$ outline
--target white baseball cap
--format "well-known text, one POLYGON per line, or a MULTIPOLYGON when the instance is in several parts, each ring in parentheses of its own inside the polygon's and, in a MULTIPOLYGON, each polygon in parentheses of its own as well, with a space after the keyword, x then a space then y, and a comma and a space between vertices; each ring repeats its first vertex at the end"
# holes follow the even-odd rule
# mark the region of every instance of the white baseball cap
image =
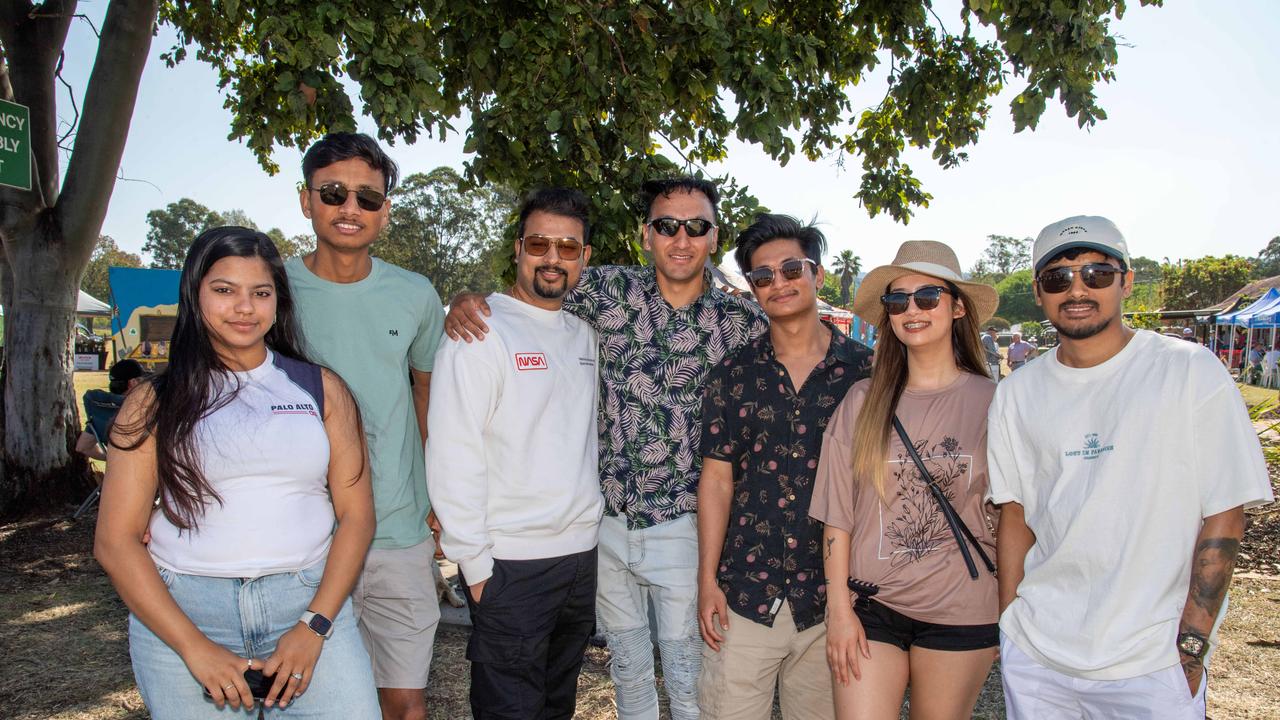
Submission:
POLYGON ((1077 248, 1093 250, 1120 260, 1124 269, 1128 270, 1131 266, 1129 253, 1125 239, 1116 226, 1108 219, 1098 216, 1072 216, 1049 225, 1040 232, 1033 246, 1033 270, 1037 275, 1048 261, 1063 250, 1077 248))

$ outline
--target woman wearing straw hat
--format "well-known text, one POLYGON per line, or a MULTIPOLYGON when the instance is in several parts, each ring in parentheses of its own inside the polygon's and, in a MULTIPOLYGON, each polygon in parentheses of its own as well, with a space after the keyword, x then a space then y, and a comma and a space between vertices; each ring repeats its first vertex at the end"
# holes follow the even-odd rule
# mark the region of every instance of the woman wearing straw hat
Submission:
POLYGON ((953 249, 937 241, 904 242, 892 264, 871 270, 855 296, 854 313, 878 326, 876 360, 871 378, 855 384, 833 416, 824 439, 810 514, 824 523, 824 562, 827 580, 827 650, 838 718, 898 718, 906 687, 911 686, 911 718, 969 718, 998 649, 997 586, 994 571, 995 540, 987 510, 986 417, 996 384, 988 376, 978 328, 995 313, 999 297, 991 286, 963 281, 953 249))

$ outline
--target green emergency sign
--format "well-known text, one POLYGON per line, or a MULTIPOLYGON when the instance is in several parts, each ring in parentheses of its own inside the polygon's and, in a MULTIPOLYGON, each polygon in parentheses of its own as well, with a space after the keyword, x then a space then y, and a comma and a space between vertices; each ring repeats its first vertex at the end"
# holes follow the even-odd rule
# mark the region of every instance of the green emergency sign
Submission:
POLYGON ((27 106, 0 99, 0 185, 12 187, 23 190, 30 190, 32 186, 30 112, 27 106))

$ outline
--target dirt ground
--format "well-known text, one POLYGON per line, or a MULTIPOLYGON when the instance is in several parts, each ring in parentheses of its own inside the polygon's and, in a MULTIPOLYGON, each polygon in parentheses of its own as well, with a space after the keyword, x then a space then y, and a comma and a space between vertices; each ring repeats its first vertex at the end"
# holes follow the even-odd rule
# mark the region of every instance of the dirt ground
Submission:
MULTIPOLYGON (((127 645, 125 608, 91 554, 94 512, 74 523, 55 516, 0 526, 0 716, 20 720, 138 720, 149 717, 134 686, 127 645)), ((1241 552, 1228 615, 1221 632, 1222 644, 1212 662, 1208 716, 1214 720, 1280 719, 1280 594, 1280 502, 1248 512, 1250 521, 1241 552)), ((427 698, 432 720, 458 720, 470 716, 467 695, 469 672, 465 658, 466 630, 445 626, 438 632, 427 698)), ((590 648, 579 683, 577 717, 592 720, 613 718, 612 687, 608 677, 608 650, 590 648)), ((973 717, 994 720, 1005 717, 997 665, 991 673, 973 717)), ((77 392, 106 384, 106 373, 77 373, 77 392)), ((1280 496, 1280 466, 1271 467, 1271 480, 1280 496)))
MULTIPOLYGON (((0 676, 0 704, 4 716, 18 720, 139 720, 148 716, 132 681, 126 637, 126 610, 91 555, 93 514, 74 524, 58 516, 0 526, 0 652, 5 670, 0 676)), ((1255 558, 1276 559, 1277 512, 1258 515, 1245 540, 1250 562, 1233 585, 1230 613, 1222 631, 1223 643, 1213 663, 1209 700, 1211 719, 1280 718, 1280 607, 1280 572, 1255 558)), ((468 717, 468 670, 465 656, 466 630, 444 626, 438 635, 427 697, 432 719, 451 720, 468 717)), ((613 718, 607 650, 590 649, 579 685, 578 717, 592 719, 613 718)), ((974 717, 996 719, 1004 717, 998 672, 993 670, 974 717)))

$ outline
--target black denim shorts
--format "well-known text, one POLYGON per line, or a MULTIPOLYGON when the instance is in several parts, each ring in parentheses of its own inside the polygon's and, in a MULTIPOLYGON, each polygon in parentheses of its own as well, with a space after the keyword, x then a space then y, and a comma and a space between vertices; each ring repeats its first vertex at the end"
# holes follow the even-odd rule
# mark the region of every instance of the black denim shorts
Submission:
POLYGON ((903 650, 909 650, 913 645, 923 648, 947 651, 966 651, 997 647, 999 643, 999 624, 968 625, 949 625, 917 621, 870 598, 861 598, 853 604, 855 612, 862 625, 869 641, 875 641, 894 645, 903 650))

